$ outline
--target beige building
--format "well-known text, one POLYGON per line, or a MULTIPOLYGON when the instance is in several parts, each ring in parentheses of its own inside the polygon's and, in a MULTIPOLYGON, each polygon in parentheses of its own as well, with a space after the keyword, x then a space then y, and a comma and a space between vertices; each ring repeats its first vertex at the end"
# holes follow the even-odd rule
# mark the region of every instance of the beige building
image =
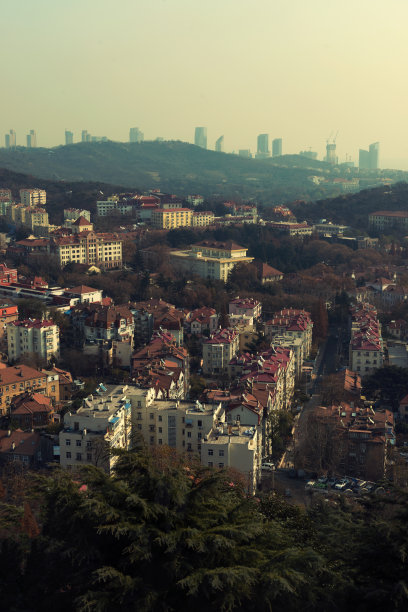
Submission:
POLYGON ((170 256, 171 262, 177 269, 188 272, 205 278, 209 278, 227 281, 229 273, 237 263, 249 263, 253 261, 253 257, 246 257, 247 249, 238 245, 231 241, 222 242, 210 241, 203 241, 203 242, 193 245, 190 250, 182 251, 171 251, 170 256))
POLYGON ((68 412, 64 418, 64 429, 59 433, 60 453, 60 463, 62 467, 73 470, 79 468, 85 464, 92 464, 103 468, 108 472, 112 471, 118 458, 110 453, 110 449, 129 449, 131 445, 131 430, 130 403, 126 395, 127 387, 119 386, 110 388, 110 393, 101 383, 94 393, 83 400, 83 406, 75 413, 68 412))
POLYGON ((199 211, 193 212, 192 219, 192 227, 202 227, 210 225, 214 222, 214 213, 211 211, 199 211))
POLYGON ((166 209, 160 208, 151 212, 151 223, 154 228, 159 229, 175 229, 181 227, 187 227, 192 226, 192 221, 193 211, 186 208, 178 208, 166 209))
POLYGON ((6 367, 0 370, 0 411, 3 416, 6 415, 13 398, 25 392, 37 392, 42 393, 51 398, 57 403, 60 398, 58 376, 51 376, 47 373, 43 372, 22 364, 16 366, 6 367))
POLYGON ((234 330, 224 329, 212 334, 209 339, 205 340, 203 344, 203 373, 209 375, 218 375, 227 371, 228 364, 237 353, 239 349, 239 336, 238 332, 234 330))
POLYGON ((46 191, 41 189, 20 189, 19 193, 20 197, 20 202, 25 205, 30 206, 45 206, 46 202, 46 191))
POLYGON ((42 359, 47 363, 54 359, 59 359, 60 354, 59 327, 50 320, 38 320, 26 319, 28 320, 14 321, 6 324, 9 361, 14 361, 25 355, 35 355, 42 359))
POLYGON ((70 262, 96 266, 105 269, 122 268, 122 241, 117 234, 103 233, 97 233, 90 231, 68 236, 64 236, 54 239, 53 243, 55 252, 58 256, 61 267, 63 267, 70 262))

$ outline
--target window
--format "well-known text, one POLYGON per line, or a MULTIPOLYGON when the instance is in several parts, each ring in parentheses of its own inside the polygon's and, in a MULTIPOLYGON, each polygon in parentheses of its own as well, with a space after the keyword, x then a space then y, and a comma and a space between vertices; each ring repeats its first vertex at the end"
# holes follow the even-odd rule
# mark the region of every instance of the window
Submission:
POLYGON ((156 431, 155 430, 155 426, 154 425, 150 425, 149 427, 149 431, 152 432, 156 431))
POLYGON ((197 438, 198 436, 198 440, 201 440, 202 438, 202 434, 203 433, 199 432, 197 438))
POLYGON ((158 430, 159 433, 162 433, 162 427, 159 427, 158 430))
POLYGON ((162 417, 163 416, 159 415, 158 420, 160 422, 162 422, 162 417))
POLYGON ((150 444, 154 444, 154 436, 150 436, 150 444))
POLYGON ((190 431, 188 432, 187 433, 187 437, 190 438, 191 438, 192 435, 190 431))
POLYGON ((202 425, 202 420, 198 420, 197 423, 200 428, 202 425))
POLYGON ((142 425, 140 424, 138 424, 138 430, 142 430, 142 425))
POLYGON ((213 449, 208 449, 208 455, 211 456, 213 455, 213 449))
POLYGON ((76 445, 77 447, 81 447, 82 443, 81 440, 76 440, 76 445))
POLYGON ((213 462, 208 462, 208 466, 211 467, 213 467, 213 462))
POLYGON ((92 446, 92 442, 91 441, 87 441, 86 443, 86 447, 89 448, 93 447, 92 446))
POLYGON ((71 441, 70 439, 66 439, 65 442, 66 446, 70 446, 71 445, 71 441))
POLYGON ((141 407, 141 402, 139 399, 137 402, 137 406, 140 407, 141 407))
POLYGON ((76 453, 76 460, 78 461, 82 461, 82 454, 80 453, 76 453))
POLYGON ((87 461, 92 461, 92 455, 91 453, 87 453, 87 461))
POLYGON ((66 452, 66 458, 71 458, 71 452, 66 452))
POLYGON ((219 463, 218 466, 219 468, 223 468, 224 467, 224 463, 219 463))
POLYGON ((224 450, 219 450, 219 456, 222 457, 224 456, 224 450))
POLYGON ((79 430, 79 422, 74 422, 74 430, 79 430))
POLYGON ((154 413, 150 413, 149 416, 150 420, 154 420, 154 413))
POLYGON ((158 444, 161 445, 162 445, 162 439, 158 439, 158 444))
POLYGON ((142 420, 142 416, 141 412, 138 412, 137 415, 137 420, 142 420))

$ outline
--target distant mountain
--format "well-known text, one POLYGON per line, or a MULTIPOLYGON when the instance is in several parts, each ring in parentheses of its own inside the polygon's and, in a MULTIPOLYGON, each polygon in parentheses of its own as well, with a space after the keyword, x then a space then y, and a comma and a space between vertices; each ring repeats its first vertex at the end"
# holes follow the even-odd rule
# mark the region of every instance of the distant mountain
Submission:
POLYGON ((298 199, 311 200, 328 193, 307 179, 310 174, 326 174, 329 170, 327 164, 295 155, 263 160, 251 159, 207 150, 179 141, 166 142, 121 143, 117 142, 91 143, 81 143, 49 149, 42 148, 30 149, 19 147, 13 150, 0 148, 0 167, 45 179, 69 181, 88 181, 109 183, 144 190, 157 187, 164 191, 184 196, 190 193, 199 193, 207 197, 254 199, 267 204, 298 199))

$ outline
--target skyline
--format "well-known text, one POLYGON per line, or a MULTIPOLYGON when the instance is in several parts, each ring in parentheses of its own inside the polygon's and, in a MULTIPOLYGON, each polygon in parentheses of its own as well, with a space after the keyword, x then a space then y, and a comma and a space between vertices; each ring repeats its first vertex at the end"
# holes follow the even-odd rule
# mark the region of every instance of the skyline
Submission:
POLYGON ((127 141, 130 126, 138 125, 147 139, 194 141, 194 126, 208 126, 208 146, 213 149, 217 138, 224 134, 225 151, 250 148, 255 153, 257 134, 268 133, 272 139, 282 136, 286 153, 312 148, 322 159, 329 134, 339 131, 336 151, 341 161, 348 155, 358 163, 358 151, 368 143, 381 141, 381 167, 408 168, 408 154, 403 131, 407 85, 402 77, 408 46, 404 30, 408 7, 403 0, 393 0, 385 6, 382 0, 334 2, 293 0, 289 5, 281 0, 272 3, 268 0, 208 0, 205 6, 195 0, 122 0, 119 9, 106 0, 73 0, 68 6, 47 0, 25 4, 25 10, 20 12, 20 3, 2 0, 3 33, 0 48, 8 61, 3 63, 3 82, 8 93, 0 102, 0 132, 3 144, 5 133, 14 128, 20 146, 31 128, 37 132, 38 146, 51 147, 63 143, 65 128, 79 135, 83 130, 118 141, 127 141))

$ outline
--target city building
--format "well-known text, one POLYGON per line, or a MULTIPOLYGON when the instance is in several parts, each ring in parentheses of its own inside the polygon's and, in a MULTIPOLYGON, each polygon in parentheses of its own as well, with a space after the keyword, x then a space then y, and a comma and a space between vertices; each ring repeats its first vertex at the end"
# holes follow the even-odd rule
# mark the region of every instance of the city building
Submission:
POLYGON ((41 438, 39 433, 35 432, 23 432, 18 430, 14 431, 8 430, 0 430, 0 460, 3 464, 8 462, 13 463, 18 462, 28 468, 34 468, 42 461, 41 446, 41 438))
POLYGON ((14 321, 18 320, 18 306, 14 304, 0 303, 0 341, 4 337, 6 329, 6 324, 14 321))
POLYGON ((312 235, 313 231, 313 227, 308 225, 307 222, 300 222, 300 223, 285 221, 273 221, 271 222, 267 222, 266 226, 273 230, 288 234, 290 236, 296 236, 301 237, 308 236, 312 235))
POLYGON ((84 142, 90 142, 91 140, 91 135, 87 133, 89 132, 86 130, 82 130, 81 135, 81 141, 84 142))
POLYGON ((30 189, 19 189, 19 195, 21 204, 32 207, 41 206, 41 207, 46 205, 46 191, 42 189, 36 188, 32 188, 30 189))
POLYGON ((16 132, 12 129, 11 129, 8 134, 5 135, 5 147, 8 148, 15 148, 16 146, 16 132))
POLYGON ((231 241, 220 242, 209 240, 191 246, 191 250, 181 251, 172 251, 170 254, 170 260, 175 267, 184 271, 206 278, 210 278, 222 280, 226 283, 230 270, 238 263, 249 263, 253 261, 253 257, 247 257, 247 248, 241 246, 231 241))
POLYGON ((99 344, 105 341, 131 341, 133 344, 134 325, 133 316, 127 305, 107 306, 95 302, 93 303, 84 303, 73 308, 70 313, 74 344, 80 346, 84 343, 99 344))
POLYGON ((300 151, 299 154, 300 156, 308 158, 308 159, 317 160, 318 156, 318 153, 310 150, 306 150, 304 151, 300 151))
POLYGON ((217 330, 219 317, 215 309, 207 307, 200 307, 188 313, 185 321, 185 325, 188 332, 194 335, 201 335, 204 333, 212 334, 217 330))
POLYGON ((17 269, 12 268, 8 268, 6 264, 2 263, 0 266, 0 286, 7 286, 13 283, 17 283, 18 278, 17 269))
POLYGON ((214 224, 214 213, 211 211, 197 211, 199 212, 194 211, 192 215, 192 227, 203 227, 214 224))
POLYGON ((216 332, 203 342, 203 373, 207 375, 218 375, 227 372, 227 368, 230 361, 237 353, 239 349, 239 335, 237 331, 228 329, 223 329, 216 332))
POLYGON ((122 240, 118 234, 108 233, 97 233, 92 231, 88 231, 69 236, 56 237, 52 239, 52 246, 53 252, 58 256, 61 267, 63 267, 70 262, 89 265, 94 265, 100 268, 105 269, 122 268, 122 240))
POLYGON ((269 134, 259 134, 257 138, 257 150, 256 157, 259 158, 266 158, 270 156, 269 145, 269 134))
POLYGON ((207 147, 207 128, 205 127, 196 127, 195 130, 195 134, 194 143, 195 145, 206 149, 207 147))
POLYGON ((79 217, 83 217, 88 221, 90 222, 91 218, 91 213, 89 210, 83 209, 70 208, 68 209, 64 209, 63 213, 64 215, 64 222, 67 221, 76 221, 79 217))
POLYGON ((27 319, 22 321, 17 320, 6 324, 9 361, 14 361, 25 355, 29 355, 36 356, 47 363, 54 359, 58 360, 60 355, 59 327, 50 320, 39 320, 27 319))
POLYGON ((377 211, 369 214, 369 224, 370 228, 375 229, 381 231, 390 228, 399 228, 404 231, 408 230, 408 211, 377 211))
POLYGON ((326 156, 324 161, 332 165, 336 165, 338 162, 338 158, 336 154, 336 143, 334 142, 330 142, 328 141, 326 145, 326 156))
POLYGON ((350 334, 351 338, 349 348, 349 368, 353 371, 365 376, 371 374, 377 369, 382 367, 384 359, 383 350, 383 342, 381 334, 381 328, 377 316, 376 308, 366 303, 357 303, 351 310, 351 330, 350 334))
POLYGON ((188 195, 186 199, 189 204, 194 207, 195 207, 203 203, 204 203, 204 197, 200 195, 196 194, 192 194, 194 195, 188 195))
POLYGON ((27 134, 26 139, 27 144, 27 148, 35 148, 37 145, 37 138, 35 130, 30 130, 29 134, 27 134))
POLYGON ((238 155, 245 158, 252 158, 252 155, 250 149, 240 149, 239 148, 238 155))
POLYGON ((218 152, 224 152, 224 136, 222 135, 216 140, 215 145, 215 151, 218 152))
POLYGON ((139 143, 144 141, 144 134, 138 127, 134 127, 129 129, 129 142, 132 143, 139 143))
POLYGON ((28 366, 22 364, 0 369, 0 410, 3 417, 7 414, 10 405, 13 398, 20 395, 25 392, 35 392, 41 393, 51 398, 57 403, 59 400, 59 395, 58 376, 49 377, 48 372, 42 372, 28 366))
POLYGON ((65 145, 68 145, 73 144, 73 138, 74 136, 72 131, 66 130, 65 131, 65 145))
MULTIPOLYGON (((152 211, 151 216, 151 223, 154 228, 159 229, 175 229, 181 227, 187 227, 192 226, 193 211, 187 208, 161 208, 152 211)), ((200 218, 204 221, 204 216, 200 218)))
POLYGON ((85 464, 92 464, 102 468, 111 474, 118 457, 110 452, 115 449, 129 449, 131 445, 131 404, 126 394, 127 386, 106 387, 101 383, 92 394, 83 400, 83 405, 74 413, 69 411, 64 417, 64 426, 59 435, 60 453, 60 463, 63 468, 74 470, 85 464))
POLYGON ((229 315, 245 315, 250 317, 256 320, 261 316, 262 308, 262 304, 257 300, 249 297, 241 298, 238 296, 229 302, 229 315))
POLYGON ((254 262, 257 268, 258 275, 258 279, 262 284, 266 284, 279 281, 283 279, 284 275, 282 272, 263 262, 258 262, 254 262))
POLYGON ((275 312, 273 317, 265 323, 265 335, 268 340, 273 340, 275 336, 283 336, 289 338, 300 338, 303 345, 303 357, 306 358, 309 356, 312 346, 312 337, 313 323, 310 316, 310 313, 303 310, 291 309, 282 309, 281 311, 275 312))
POLYGON ((10 420, 13 427, 23 430, 32 430, 36 428, 43 428, 52 422, 54 413, 54 407, 51 399, 43 394, 30 392, 26 392, 12 399, 10 406, 10 420))
POLYGON ((95 303, 102 303, 102 290, 97 289, 83 285, 72 288, 64 290, 68 295, 78 299, 78 303, 82 304, 95 303))
POLYGON ((277 138, 272 141, 272 157, 282 156, 282 138, 277 138))
POLYGON ((367 170, 377 170, 379 167, 379 142, 369 144, 369 151, 361 149, 359 151, 359 168, 367 170))

